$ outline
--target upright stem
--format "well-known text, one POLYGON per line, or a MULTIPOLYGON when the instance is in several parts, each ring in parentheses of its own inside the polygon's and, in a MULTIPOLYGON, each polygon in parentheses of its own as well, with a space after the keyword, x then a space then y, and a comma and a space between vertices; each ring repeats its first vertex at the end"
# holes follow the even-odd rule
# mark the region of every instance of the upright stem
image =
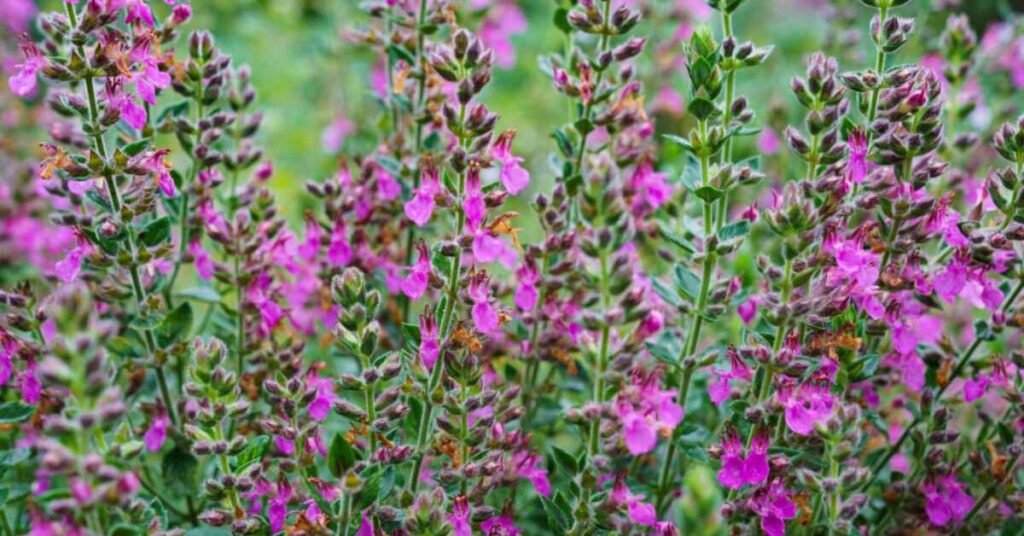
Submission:
MULTIPOLYGON (((727 131, 732 120, 732 103, 734 99, 735 83, 735 70, 730 70, 726 76, 726 86, 723 125, 727 131)), ((728 191, 726 191, 718 201, 718 211, 715 223, 716 230, 722 228, 727 217, 728 211, 728 191)), ((731 14, 725 9, 721 9, 721 15, 724 38, 733 37, 731 14)), ((720 163, 732 162, 733 137, 729 136, 726 140, 722 150, 720 163)))
MULTIPOLYGON (((612 0, 604 0, 603 9, 603 19, 605 23, 605 27, 600 38, 597 52, 598 56, 607 50, 610 42, 610 32, 609 28, 612 0)), ((598 97, 598 93, 604 74, 604 70, 599 70, 595 78, 593 95, 589 102, 585 103, 581 119, 589 123, 592 117, 594 104, 594 99, 598 97)), ((590 132, 588 131, 581 134, 579 146, 573 168, 573 173, 583 176, 583 162, 586 151, 586 145, 590 132)), ((573 219, 578 212, 576 199, 573 195, 569 215, 570 228, 574 223, 573 219)))
MULTIPOLYGON (((141 313, 146 300, 146 291, 143 285, 139 271, 133 232, 130 230, 125 233, 130 257, 128 268, 137 308, 141 313)), ((114 218, 125 224, 130 224, 123 219, 121 197, 115 177, 106 171, 103 178, 107 189, 114 218)), ((155 364, 154 368, 156 372, 159 388, 170 420, 173 426, 178 426, 175 408, 172 402, 162 364, 155 364)), ((99 113, 93 77, 90 73, 84 77, 89 105, 89 121, 93 127, 98 126, 99 113)), ((93 137, 96 151, 105 162, 109 158, 102 132, 97 129, 93 137)), ((152 331, 148 329, 141 329, 148 354, 154 357, 158 346, 152 331)), ((72 4, 64 3, 66 13, 72 27, 78 27, 77 14, 72 4)), ((83 44, 78 49, 80 57, 86 58, 83 44)))
MULTIPOLYGON (((608 358, 611 329, 606 318, 601 331, 601 337, 598 357, 593 370, 594 378, 592 398, 593 402, 599 405, 604 404, 604 379, 608 358)), ((611 304, 611 297, 608 284, 609 277, 608 268, 608 253, 603 246, 599 253, 600 270, 599 283, 603 313, 607 313, 611 304)), ((600 430, 601 418, 597 418, 591 421, 588 452, 591 458, 599 453, 600 430)))
MULTIPOLYGON (((714 251, 705 251, 701 284, 692 325, 685 345, 680 354, 678 361, 682 364, 695 355, 699 344, 709 292, 717 257, 714 251)), ((681 423, 673 431, 664 462, 661 469, 655 494, 656 513, 660 517, 670 502, 668 493, 671 485, 678 440, 682 429, 681 423)), ((685 364, 677 389, 678 393, 677 399, 685 414, 685 405, 694 367, 685 364)), ((712 226, 712 205, 704 201, 703 209, 705 236, 710 237, 712 226)), ((706 186, 710 181, 709 165, 710 155, 702 154, 700 158, 702 186, 706 186)), ((702 120, 698 125, 702 139, 706 139, 707 127, 707 120, 702 120)))
MULTIPOLYGON (((876 117, 881 87, 878 87, 872 90, 867 118, 868 126, 867 140, 869 149, 873 137, 873 133, 870 127, 876 117)), ((876 53, 875 70, 880 79, 883 75, 885 67, 887 54, 880 44, 876 44, 876 53)), ((884 25, 889 9, 887 5, 879 6, 880 25, 884 25)))

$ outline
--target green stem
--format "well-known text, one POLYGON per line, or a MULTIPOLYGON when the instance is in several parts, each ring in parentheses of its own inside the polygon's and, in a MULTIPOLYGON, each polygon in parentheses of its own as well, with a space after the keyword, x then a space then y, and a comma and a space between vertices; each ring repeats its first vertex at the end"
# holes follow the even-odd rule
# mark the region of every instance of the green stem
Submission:
MULTIPOLYGON (((732 103, 734 99, 735 85, 735 70, 730 70, 726 77, 726 85, 723 126, 728 131, 732 118, 732 103)), ((727 217, 728 209, 728 190, 718 201, 717 217, 715 221, 715 229, 721 229, 727 217)), ((721 9, 721 15, 724 38, 733 37, 731 14, 725 9, 721 9)), ((726 140, 720 156, 720 163, 732 162, 733 136, 729 136, 726 140)))
MULTIPOLYGON (((603 404, 605 391, 604 378, 607 365, 610 341, 611 327, 606 318, 602 327, 599 351, 594 368, 594 380, 592 396, 592 401, 598 405, 603 404)), ((609 290, 608 253, 603 246, 599 253, 600 270, 599 281, 603 313, 607 313, 611 305, 611 295, 609 290)), ((592 457, 597 455, 599 451, 600 431, 601 418, 596 418, 591 422, 589 437, 589 455, 592 457)))
MULTIPOLYGON (((873 133, 870 127, 876 117, 881 87, 872 90, 867 119, 868 125, 867 141, 869 150, 873 137, 873 133)), ((887 55, 880 44, 876 44, 876 53, 875 70, 879 77, 882 78, 886 62, 887 55)), ((880 25, 884 25, 889 9, 887 5, 879 6, 880 25)))
MULTIPOLYGON (((173 307, 173 289, 181 268, 189 243, 189 227, 188 222, 190 206, 187 191, 188 186, 195 183, 202 161, 192 154, 192 159, 189 180, 181 189, 181 204, 179 216, 180 222, 179 234, 180 238, 178 256, 175 261, 172 273, 165 287, 164 296, 169 308, 173 307)), ((204 114, 203 95, 203 83, 201 78, 197 83, 195 99, 197 105, 196 128, 194 143, 194 148, 199 146, 202 132, 199 128, 199 123, 203 118, 204 114)))
MULTIPOLYGON (((133 233, 130 229, 126 234, 130 258, 128 269, 131 280, 137 308, 141 313, 146 300, 146 292, 141 282, 133 233)), ((104 179, 114 217, 124 223, 122 216, 122 203, 116 179, 110 172, 104 172, 104 179)), ((174 427, 178 426, 175 408, 171 400, 162 364, 154 364, 159 386, 170 421, 174 427)), ((93 76, 87 74, 84 78, 89 104, 89 121, 93 128, 98 127, 99 114, 93 76)), ((97 129, 94 135, 95 148, 100 157, 106 162, 108 156, 103 133, 97 129)), ((149 329, 141 329, 149 356, 155 356, 157 345, 154 335, 149 329)), ((65 9, 72 27, 78 27, 77 14, 72 4, 64 3, 65 9)), ((82 59, 86 57, 83 45, 79 45, 78 50, 82 59)))

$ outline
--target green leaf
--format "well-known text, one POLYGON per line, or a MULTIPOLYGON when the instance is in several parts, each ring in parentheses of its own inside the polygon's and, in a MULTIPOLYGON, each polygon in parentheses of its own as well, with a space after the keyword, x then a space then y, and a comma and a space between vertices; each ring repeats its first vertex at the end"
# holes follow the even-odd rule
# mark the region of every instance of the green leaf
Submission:
POLYGON ((180 298, 193 300, 205 303, 219 303, 222 299, 221 295, 212 287, 193 287, 176 292, 175 296, 180 298))
POLYGON ((191 453, 179 446, 176 446, 164 455, 161 466, 161 471, 165 487, 176 495, 190 495, 195 493, 196 479, 196 474, 198 466, 198 461, 191 453))
POLYGON ((402 323, 402 332, 407 343, 411 343, 415 346, 419 345, 421 338, 420 330, 418 324, 408 323, 402 323))
POLYGON ((684 138, 680 136, 669 134, 664 134, 663 137, 668 140, 676 144, 681 146, 688 151, 692 151, 693 147, 688 139, 684 138))
POLYGON ((165 216, 147 223, 139 235, 139 239, 142 244, 149 247, 154 247, 159 245, 169 239, 171 230, 170 220, 165 216))
POLYGON ((678 352, 675 352, 664 344, 647 341, 645 345, 648 351, 658 360, 675 367, 679 367, 678 356, 678 352))
POLYGON ((744 237, 749 233, 750 226, 750 222, 746 220, 742 220, 723 226, 717 233, 719 240, 723 242, 744 237))
POLYGON ((231 531, 225 528, 205 527, 198 527, 188 530, 185 534, 185 536, 231 536, 231 531))
POLYGON ((161 346, 166 347, 176 342, 187 338, 191 330, 193 322, 193 314, 191 306, 188 302, 183 302, 164 318, 157 330, 157 338, 161 346))
POLYGON ((556 27, 562 32, 568 35, 572 33, 573 29, 569 23, 567 16, 569 11, 565 8, 559 8, 555 10, 553 22, 556 27))
POLYGON ((415 66, 417 63, 415 57, 412 52, 405 48, 392 43, 388 45, 387 50, 390 57, 394 60, 403 60, 411 66, 415 66))
POLYGON ((186 114, 190 107, 190 100, 183 100, 165 107, 153 123, 158 124, 163 122, 166 117, 177 117, 186 114))
POLYGON ((122 146, 122 150, 128 157, 133 157, 145 151, 150 145, 151 140, 147 138, 122 146))
POLYGON ((687 253, 692 254, 696 252, 696 247, 687 239, 685 237, 670 230, 666 224, 662 223, 659 229, 662 237, 669 242, 675 245, 687 253))
POLYGON ((853 364, 850 371, 851 382, 859 382, 871 378, 874 374, 880 362, 880 356, 877 354, 870 354, 853 364))
POLYGON ((701 282, 700 278, 681 264, 677 264, 674 270, 674 281, 676 290, 680 296, 688 299, 692 302, 696 301, 700 291, 701 282))
POLYGON ((664 282, 657 278, 652 278, 652 287, 657 295, 671 305, 677 308, 683 305, 683 303, 678 294, 667 286, 664 282))
POLYGON ((561 129, 557 129, 553 131, 552 136, 555 140, 560 151, 565 158, 570 158, 575 154, 575 149, 567 134, 561 129))
POLYGON ((110 339, 105 348, 116 355, 126 357, 141 357, 143 354, 142 350, 134 343, 126 337, 121 336, 117 336, 110 339))
POLYGON ((328 453, 328 467, 331 473, 335 478, 339 478, 350 469, 354 465, 357 458, 357 453, 345 439, 342 433, 338 432, 335 435, 331 443, 328 453))
POLYGON ((706 203, 712 203, 724 196, 725 192, 713 186, 707 185, 696 189, 694 192, 695 195, 706 203))
POLYGON ((21 422, 29 418, 35 411, 35 407, 19 401, 11 401, 0 406, 0 424, 16 423, 21 422))
POLYGON ((716 112, 715 104, 711 101, 702 97, 697 97, 690 100, 686 109, 699 120, 704 121, 716 112))
POLYGON ((542 507, 547 517, 549 528, 557 528, 559 532, 564 532, 569 526, 569 516, 564 513, 549 499, 545 497, 540 497, 542 507))
POLYGON ((250 440, 244 449, 235 457, 235 462, 232 467, 234 473, 240 473, 253 464, 261 461, 268 451, 270 444, 270 436, 262 435, 250 440))
POLYGON ((564 450, 556 446, 552 446, 552 452, 556 463, 568 474, 572 476, 576 475, 579 470, 575 457, 564 450))

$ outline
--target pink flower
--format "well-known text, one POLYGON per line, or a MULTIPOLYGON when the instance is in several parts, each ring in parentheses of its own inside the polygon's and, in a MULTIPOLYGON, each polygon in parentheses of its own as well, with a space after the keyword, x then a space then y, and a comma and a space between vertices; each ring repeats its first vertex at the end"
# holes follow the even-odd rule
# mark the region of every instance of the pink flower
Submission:
POLYGON ((483 334, 489 334, 499 329, 500 325, 500 320, 498 314, 490 300, 490 289, 488 279, 484 273, 478 273, 470 283, 468 290, 468 294, 470 298, 474 303, 471 312, 472 319, 477 330, 483 334))
POLYGON ((773 155, 777 153, 780 145, 778 137, 774 129, 769 127, 762 130, 758 137, 756 146, 759 153, 763 155, 773 155))
POLYGON ((454 536, 472 536, 472 528, 470 522, 470 510, 467 500, 465 496, 460 495, 455 499, 453 507, 453 512, 448 516, 448 520, 451 525, 452 531, 454 536))
POLYGON ((501 515, 487 519, 481 523, 481 529, 483 533, 489 536, 517 536, 520 532, 514 523, 512 519, 505 515, 501 515))
POLYGON ((392 175, 379 166, 375 166, 375 170, 377 191, 377 195, 384 201, 390 201, 398 198, 401 193, 401 186, 392 175))
POLYGON ((514 299, 515 304, 521 311, 532 311, 536 305, 539 295, 536 285, 538 278, 536 268, 531 262, 527 261, 522 264, 516 272, 519 285, 516 291, 514 299))
POLYGON ((654 526, 657 521, 657 515, 654 506, 648 503, 642 501, 644 494, 633 494, 627 487, 623 478, 617 478, 610 497, 616 503, 621 504, 626 506, 628 516, 633 523, 643 526, 654 526))
POLYGON ((37 72, 42 69, 47 65, 47 61, 38 48, 32 43, 24 38, 19 46, 24 57, 24 62, 20 64, 16 65, 18 72, 9 78, 8 83, 11 90, 15 95, 22 97, 28 97, 34 94, 37 88, 37 72))
POLYGON ((849 153, 846 170, 848 180, 856 184, 862 183, 867 173, 867 163, 866 159, 868 150, 866 133, 861 128, 856 128, 851 131, 847 142, 849 153))
POLYGON ((326 258, 328 262, 335 266, 346 266, 351 262, 352 254, 352 249, 348 239, 347 232, 343 222, 339 221, 332 230, 326 258))
POLYGON ((198 240, 190 243, 188 250, 189 255, 193 257, 196 271, 200 278, 206 280, 210 280, 213 276, 215 270, 213 262, 209 254, 203 248, 198 240))
POLYGON ((516 195, 528 185, 530 179, 529 174, 520 164, 523 160, 521 157, 516 157, 511 154, 511 145, 515 135, 515 130, 509 130, 500 134, 493 147, 493 155, 498 160, 502 167, 501 174, 501 182, 508 192, 512 195, 516 195))
POLYGON ((275 533, 279 532, 283 529, 288 513, 287 505, 293 494, 291 487, 286 484, 278 484, 276 492, 272 495, 268 505, 267 515, 271 532, 275 533))
POLYGON ((967 379, 964 383, 963 390, 964 400, 969 403, 974 401, 983 396, 989 383, 988 377, 980 376, 976 378, 967 379))
POLYGON ((465 216, 467 226, 472 229, 479 228, 483 220, 485 213, 485 206, 481 187, 479 169, 477 166, 470 166, 466 179, 464 199, 462 204, 463 212, 465 216))
POLYGON ((787 382, 780 385, 776 393, 777 399, 784 409, 786 423, 790 430, 799 435, 807 435, 814 430, 815 425, 822 424, 831 416, 835 406, 835 399, 830 391, 828 382, 817 376, 808 382, 795 387, 792 382, 787 382))
POLYGON ((308 408, 310 416, 319 421, 324 420, 330 412, 334 403, 338 398, 334 390, 333 381, 329 378, 321 378, 315 369, 310 372, 306 382, 315 388, 316 392, 316 396, 310 404, 308 408))
POLYGON ((155 21, 151 10, 144 0, 128 0, 127 9, 127 14, 125 20, 125 24, 132 24, 137 21, 144 24, 150 28, 154 28, 155 21))
POLYGON ((401 282, 401 290, 410 300, 415 301, 419 299, 425 292, 429 284, 431 269, 431 264, 430 255, 425 244, 420 243, 416 246, 419 252, 419 256, 416 262, 411 269, 409 275, 401 282))
POLYGON ((551 495, 551 486, 547 471, 541 464, 543 460, 539 455, 529 453, 525 451, 519 451, 514 454, 511 462, 515 469, 515 473, 518 478, 522 478, 530 481, 537 493, 542 496, 547 497, 551 495))
POLYGON ((973 508, 974 502, 973 498, 964 491, 964 485, 958 481, 954 475, 950 474, 939 477, 932 482, 925 483, 922 488, 926 501, 925 509, 931 523, 937 526, 945 526, 952 520, 957 524, 963 521, 967 514, 973 508))
POLYGON ((355 131, 355 123, 349 119, 343 116, 338 116, 333 122, 324 129, 321 135, 321 144, 326 153, 337 153, 341 148, 346 137, 350 134, 355 131))
POLYGON ((502 69, 511 69, 515 64, 515 52, 510 38, 514 34, 523 33, 527 27, 527 22, 522 10, 515 2, 502 1, 495 3, 484 19, 480 24, 479 37, 495 53, 495 64, 502 69))
POLYGON ((355 536, 374 536, 374 527, 371 519, 367 515, 365 511, 361 514, 361 523, 359 528, 355 534, 355 536))
POLYGON ((638 371, 634 373, 632 385, 620 393, 616 409, 623 427, 623 435, 626 446, 633 455, 645 454, 654 450, 659 432, 671 432, 683 419, 683 409, 675 402, 676 390, 662 391, 660 387, 660 376, 657 372, 646 374, 638 371))
POLYGON ((24 370, 20 378, 20 389, 23 400, 28 404, 33 405, 39 402, 42 392, 42 385, 37 374, 37 366, 34 360, 29 359, 26 363, 24 370))
POLYGON ((757 314, 758 301, 758 297, 754 296, 747 299, 737 307, 737 312, 744 324, 749 325, 757 314))
POLYGON ((421 315, 419 324, 420 330, 420 338, 419 357, 424 367, 428 370, 432 370, 437 359, 440 354, 440 347, 438 337, 438 328, 435 320, 433 316, 428 313, 421 315))
POLYGON ((797 506, 789 497, 789 493, 780 480, 774 480, 756 492, 750 501, 750 507, 761 519, 761 527, 767 536, 785 536, 785 520, 794 518, 797 513, 797 506))
POLYGON ((713 382, 709 382, 708 389, 709 396, 715 405, 720 405, 731 396, 732 380, 737 379, 748 381, 752 380, 752 373, 750 368, 742 359, 732 346, 727 351, 727 355, 730 361, 730 371, 724 371, 717 369, 713 369, 713 382))
POLYGON ((404 205, 404 214, 420 228, 429 222, 435 207, 435 196, 441 192, 438 169, 434 166, 429 164, 424 167, 421 178, 420 186, 414 191, 413 198, 404 205))
MULTIPOLYGON (((167 148, 151 151, 140 159, 139 165, 146 170, 152 175, 157 186, 166 197, 173 198, 176 194, 176 189, 174 181, 170 174, 171 164, 164 158, 171 152, 167 148)), ((143 127, 146 121, 143 118, 143 127)))
POLYGON ((76 245, 69 251, 65 257, 54 265, 54 272, 61 281, 65 283, 69 283, 76 280, 81 269, 83 259, 91 253, 92 247, 86 240, 80 238, 76 241, 76 245))
POLYGON ((510 268, 514 265, 517 258, 517 254, 515 250, 510 247, 490 230, 485 228, 480 228, 476 229, 470 228, 474 236, 472 246, 472 250, 475 262, 482 264, 490 264, 496 261, 500 261, 506 268, 510 268))
POLYGON ((636 166, 629 182, 630 188, 636 193, 632 203, 633 213, 639 216, 653 212, 666 203, 672 196, 674 192, 673 186, 667 182, 668 173, 654 172, 651 161, 646 159, 636 166))
POLYGON ((306 218, 305 239, 303 243, 298 246, 298 252, 301 257, 307 261, 312 261, 316 259, 320 250, 320 240, 323 233, 322 229, 319 223, 313 215, 309 214, 306 218))
POLYGON ((763 430, 757 433, 752 441, 749 453, 744 457, 742 452, 743 448, 739 438, 733 430, 724 433, 722 446, 723 452, 721 459, 722 465, 717 475, 720 483, 728 489, 739 489, 748 484, 755 485, 762 483, 767 479, 769 472, 767 452, 769 442, 767 433, 763 430))
POLYGON ((159 451, 167 438, 167 432, 170 421, 165 413, 161 412, 153 416, 149 427, 144 435, 144 442, 148 451, 153 452, 159 451))

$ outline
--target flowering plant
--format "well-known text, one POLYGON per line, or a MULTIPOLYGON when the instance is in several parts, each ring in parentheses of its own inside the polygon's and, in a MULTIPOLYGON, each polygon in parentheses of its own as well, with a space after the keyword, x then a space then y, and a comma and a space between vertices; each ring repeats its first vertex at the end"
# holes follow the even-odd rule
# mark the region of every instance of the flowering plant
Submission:
POLYGON ((291 219, 272 181, 276 172, 260 143, 264 114, 251 68, 236 63, 210 32, 189 28, 195 7, 182 0, 64 0, 58 11, 38 13, 30 0, 7 0, 1 52, 9 56, 0 195, 0 530, 39 536, 110 534, 455 534, 789 534, 1018 533, 1024 526, 1021 468, 1024 304, 1024 115, 1004 88, 1023 84, 1021 22, 1008 15, 979 36, 956 2, 935 2, 946 16, 939 26, 912 17, 912 0, 860 0, 872 53, 867 63, 834 47, 836 38, 859 42, 850 4, 829 7, 829 43, 791 77, 791 103, 768 112, 750 87, 781 50, 741 38, 745 0, 556 0, 549 29, 566 47, 540 57, 544 95, 568 109, 545 133, 527 131, 492 101, 519 57, 515 36, 530 30, 520 3, 503 0, 394 0, 365 2, 361 23, 344 29, 349 48, 373 56, 372 90, 380 120, 371 126, 336 117, 322 135, 324 149, 341 155, 330 177, 306 182, 303 214, 291 219), (550 134, 548 167, 537 166, 522 147, 550 134), (926 43, 924 57, 906 58, 916 38, 926 43), (670 21, 671 36, 645 20, 670 21), (353 148, 346 138, 357 134, 371 143, 353 148))

